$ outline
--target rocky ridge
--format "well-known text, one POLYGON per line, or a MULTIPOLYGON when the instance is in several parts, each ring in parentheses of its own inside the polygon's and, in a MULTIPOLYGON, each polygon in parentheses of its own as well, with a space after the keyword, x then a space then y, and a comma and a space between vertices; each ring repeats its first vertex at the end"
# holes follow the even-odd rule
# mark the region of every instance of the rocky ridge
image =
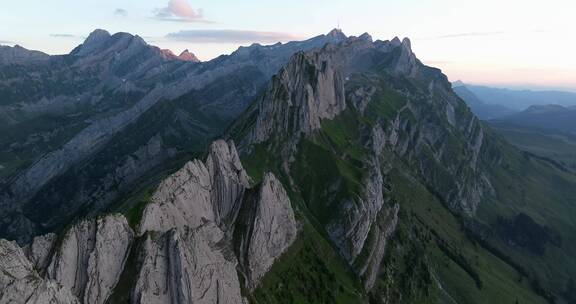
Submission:
POLYGON ((58 303, 106 303, 115 290, 127 267, 136 267, 135 276, 128 295, 131 303, 245 303, 237 268, 247 269, 251 275, 246 282, 252 289, 281 255, 296 239, 298 229, 290 201, 281 183, 271 174, 267 174, 264 182, 255 189, 250 189, 248 178, 240 162, 234 143, 221 140, 213 142, 205 164, 195 159, 166 179, 158 188, 144 211, 135 234, 123 215, 109 215, 81 221, 73 225, 61 237, 51 234, 37 237, 23 249, 14 243, 0 239, 0 271, 7 274, 0 278, 0 287, 6 287, 0 294, 1 303, 22 297, 22 303, 43 303, 36 299, 52 299, 58 303), (256 208, 250 222, 241 222, 255 227, 243 237, 250 239, 250 258, 241 266, 235 254, 232 237, 239 211, 244 206, 244 191, 259 191, 259 200, 249 202, 256 208), (133 255, 134 261, 126 262, 133 255))
POLYGON ((343 35, 323 35, 304 41, 264 46, 256 44, 241 48, 229 56, 223 56, 207 62, 194 62, 190 52, 184 52, 179 56, 168 56, 160 49, 147 44, 142 38, 125 33, 111 34, 103 30, 96 30, 83 43, 67 55, 49 56, 37 65, 12 64, 0 78, 0 127, 6 129, 5 134, 19 134, 15 136, 0 137, 0 150, 8 156, 5 162, 0 163, 0 204, 6 215, 0 217, 0 235, 26 243, 35 235, 59 229, 86 208, 92 216, 121 199, 144 178, 148 178, 171 162, 176 162, 180 154, 203 151, 207 139, 220 135, 229 123, 243 110, 274 73, 285 64, 293 53, 344 40, 343 35), (51 117, 57 118, 59 128, 54 128, 50 121, 51 117), (42 216, 53 212, 59 216, 42 216), (26 161, 17 161, 24 154, 26 161), (127 142, 122 139, 128 136, 132 139, 127 142), (35 125, 32 129, 21 126, 35 125), (58 189, 71 189, 64 193, 58 189))
POLYGON ((18 45, 12 47, 3 45, 0 45, 0 65, 28 64, 36 63, 48 60, 49 55, 38 51, 32 51, 24 48, 18 45))
MULTIPOLYGON (((263 146, 269 155, 279 155, 277 160, 296 192, 321 193, 322 197, 319 201, 307 201, 309 205, 326 204, 334 215, 323 220, 324 228, 339 252, 362 280, 367 291, 374 286, 386 250, 386 246, 397 226, 400 206, 393 201, 390 193, 393 186, 388 180, 388 171, 394 162, 406 162, 416 169, 412 174, 423 177, 432 189, 437 189, 452 208, 473 216, 481 199, 494 194, 491 184, 482 167, 489 158, 484 150, 484 132, 480 123, 470 112, 462 109, 463 102, 450 91, 450 84, 440 71, 423 65, 412 52, 410 40, 373 41, 369 34, 358 37, 350 37, 335 44, 329 44, 320 49, 295 54, 287 65, 274 76, 267 89, 235 127, 247 135, 241 137, 241 151, 250 156, 255 146, 263 146), (308 189, 310 180, 302 181, 299 171, 301 159, 315 156, 301 154, 303 142, 312 142, 335 154, 337 159, 357 168, 359 189, 341 197, 349 176, 331 177, 318 188, 308 189), (356 124, 343 127, 358 129, 358 138, 347 138, 348 144, 362 147, 362 158, 347 155, 347 146, 341 147, 325 129, 323 122, 336 119, 340 123, 346 122, 337 119, 343 115, 361 117, 356 124), (383 96, 394 96, 407 102, 383 116, 376 116, 379 110, 375 105, 382 101, 383 96), (450 143, 460 141, 462 153, 456 162, 450 143), (439 175, 440 167, 446 167, 448 176, 440 181, 431 177, 439 175), (351 163, 347 158, 357 158, 351 163), (422 85, 424 90, 414 89, 422 85)), ((320 218, 325 218, 325 214, 316 214, 320 218)), ((327 170, 309 168, 305 170, 327 170)), ((315 165, 307 162, 308 167, 315 165)))

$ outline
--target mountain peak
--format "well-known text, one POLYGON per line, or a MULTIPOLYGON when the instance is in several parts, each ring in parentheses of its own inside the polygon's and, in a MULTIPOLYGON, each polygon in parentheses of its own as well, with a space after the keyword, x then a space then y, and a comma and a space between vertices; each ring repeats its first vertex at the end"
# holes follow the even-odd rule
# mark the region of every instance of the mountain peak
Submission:
POLYGON ((180 60, 194 62, 200 62, 200 61, 196 56, 196 55, 187 49, 183 51, 178 57, 180 60))
POLYGON ((452 84, 452 86, 453 88, 465 86, 465 83, 463 81, 459 80, 455 81, 452 84))
POLYGON ((180 55, 175 55, 171 50, 167 49, 161 49, 160 52, 164 58, 173 60, 177 60, 193 62, 200 62, 200 60, 191 52, 187 49, 180 53, 180 55))
POLYGON ((336 41, 340 41, 348 39, 347 38, 347 36, 343 33, 341 29, 336 28, 332 30, 326 35, 326 36, 331 38, 336 41))
POLYGON ((103 51, 107 49, 112 52, 119 52, 125 50, 130 45, 137 47, 148 47, 147 43, 139 36, 124 32, 119 32, 112 35, 108 31, 100 29, 96 29, 89 35, 85 41, 71 52, 71 55, 82 56, 101 54, 103 51))
POLYGON ((98 49, 100 45, 111 37, 111 35, 108 31, 101 29, 97 29, 91 32, 84 42, 73 50, 72 50, 71 54, 81 56, 91 53, 93 50, 98 49))
POLYGON ((391 44, 394 46, 400 46, 402 43, 398 37, 397 36, 395 37, 391 40, 391 44))
POLYGON ((360 36, 359 37, 359 38, 364 40, 371 41, 373 40, 371 35, 370 34, 366 32, 367 33, 365 33, 360 36))
POLYGON ((102 41, 109 38, 111 35, 108 31, 101 29, 97 29, 92 32, 89 35, 85 41, 84 44, 97 42, 102 41))

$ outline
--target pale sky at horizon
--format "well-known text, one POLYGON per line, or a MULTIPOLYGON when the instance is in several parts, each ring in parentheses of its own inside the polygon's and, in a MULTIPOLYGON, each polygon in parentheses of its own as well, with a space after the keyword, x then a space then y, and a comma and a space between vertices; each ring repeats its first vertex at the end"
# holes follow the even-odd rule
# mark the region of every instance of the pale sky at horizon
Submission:
POLYGON ((576 24, 573 20, 576 9, 576 2, 565 0, 531 1, 507 0, 462 1, 450 0, 407 0, 403 1, 375 0, 295 0, 282 2, 258 0, 235 1, 231 0, 82 0, 4 0, 0 7, 0 44, 15 44, 53 54, 66 53, 79 44, 93 29, 102 28, 112 33, 121 31, 139 35, 151 44, 178 52, 188 48, 204 61, 234 51, 237 47, 255 42, 267 43, 307 38, 326 33, 339 24, 347 35, 359 35, 367 31, 376 39, 390 39, 395 36, 411 38, 414 53, 426 64, 441 68, 450 79, 472 83, 514 87, 548 88, 576 90, 576 24))

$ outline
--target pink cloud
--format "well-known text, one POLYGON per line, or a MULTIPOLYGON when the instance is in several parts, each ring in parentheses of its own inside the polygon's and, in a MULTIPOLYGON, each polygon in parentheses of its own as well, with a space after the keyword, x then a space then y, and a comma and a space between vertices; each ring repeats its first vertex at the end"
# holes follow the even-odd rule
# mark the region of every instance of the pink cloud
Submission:
POLYGON ((201 9, 195 9, 191 7, 187 0, 170 0, 166 7, 158 9, 154 11, 156 19, 164 21, 189 22, 197 22, 210 23, 210 21, 204 19, 203 13, 201 9))

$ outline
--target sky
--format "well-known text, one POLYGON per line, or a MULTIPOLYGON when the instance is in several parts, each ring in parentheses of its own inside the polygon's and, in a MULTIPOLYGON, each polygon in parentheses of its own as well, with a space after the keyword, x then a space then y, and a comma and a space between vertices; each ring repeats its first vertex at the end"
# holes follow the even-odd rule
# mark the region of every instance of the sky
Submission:
POLYGON ((460 80, 469 83, 518 88, 576 90, 576 1, 570 0, 525 1, 515 0, 489 0, 477 1, 465 0, 293 0, 287 1, 267 0, 1 0, 0 5, 0 44, 18 45, 52 54, 67 53, 82 42, 89 33, 98 27, 113 33, 121 31, 139 35, 152 45, 170 49, 177 53, 187 48, 204 61, 231 52, 241 46, 257 42, 265 44, 303 39, 326 33, 339 26, 347 35, 359 35, 367 31, 375 39, 410 38, 417 57, 425 64, 441 68, 451 81, 460 80))

